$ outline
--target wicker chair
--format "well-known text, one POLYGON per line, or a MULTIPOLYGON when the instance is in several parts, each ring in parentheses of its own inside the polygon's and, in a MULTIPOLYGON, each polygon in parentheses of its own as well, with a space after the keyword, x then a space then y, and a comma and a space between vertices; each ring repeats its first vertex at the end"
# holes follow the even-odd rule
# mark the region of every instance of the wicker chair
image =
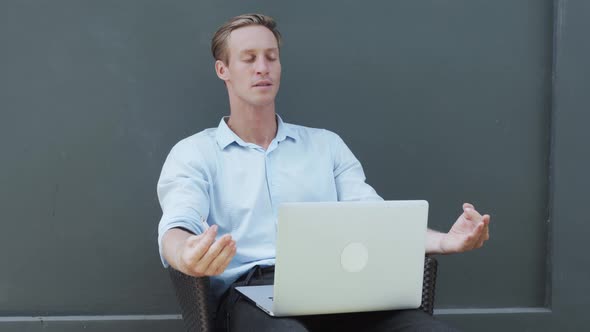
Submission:
MULTIPOLYGON (((214 325, 212 319, 212 312, 213 308, 209 308, 209 304, 207 298, 209 290, 209 279, 206 277, 199 278, 186 275, 170 267, 168 268, 176 293, 187 332, 214 332, 214 325)), ((432 257, 426 255, 424 266, 424 274, 422 296, 422 302, 420 309, 431 315, 433 314, 436 278, 437 276, 437 261, 432 257)))

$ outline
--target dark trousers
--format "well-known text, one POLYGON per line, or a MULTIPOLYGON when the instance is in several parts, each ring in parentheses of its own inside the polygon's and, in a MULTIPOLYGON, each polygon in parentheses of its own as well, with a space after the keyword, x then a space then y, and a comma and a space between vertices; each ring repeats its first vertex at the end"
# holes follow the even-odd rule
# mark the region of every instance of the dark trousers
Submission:
POLYGON ((258 308, 247 299, 241 296, 233 289, 237 286, 250 285, 265 285, 272 284, 274 280, 274 268, 262 269, 256 268, 247 275, 241 278, 230 288, 220 303, 217 318, 220 328, 227 327, 229 332, 253 331, 352 331, 401 331, 405 332, 416 331, 459 331, 436 319, 419 309, 371 312, 319 315, 284 317, 272 317, 258 308))

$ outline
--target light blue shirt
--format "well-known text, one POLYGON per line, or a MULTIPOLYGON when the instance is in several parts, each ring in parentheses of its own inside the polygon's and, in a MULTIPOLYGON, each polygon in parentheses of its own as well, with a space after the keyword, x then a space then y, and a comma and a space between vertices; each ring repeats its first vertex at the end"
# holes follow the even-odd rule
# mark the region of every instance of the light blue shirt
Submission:
POLYGON ((169 266, 162 255, 162 236, 168 229, 181 227, 200 235, 205 229, 203 219, 210 225, 218 225, 218 237, 229 232, 236 243, 237 253, 223 274, 211 278, 212 294, 218 298, 237 278, 255 265, 267 266, 274 265, 278 206, 283 202, 348 201, 361 200, 381 200, 373 188, 366 183, 362 166, 339 136, 327 130, 311 128, 285 123, 277 116, 278 131, 275 137, 266 150, 255 144, 245 142, 232 131, 222 118, 218 127, 204 130, 179 142, 173 147, 164 164, 157 188, 158 195, 163 214, 159 224, 158 242, 163 265, 169 266))

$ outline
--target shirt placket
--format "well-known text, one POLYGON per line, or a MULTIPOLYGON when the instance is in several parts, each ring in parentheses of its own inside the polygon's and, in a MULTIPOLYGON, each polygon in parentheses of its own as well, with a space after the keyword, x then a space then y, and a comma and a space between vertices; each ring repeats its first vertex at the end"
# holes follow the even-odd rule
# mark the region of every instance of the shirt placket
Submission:
POLYGON ((273 176, 274 174, 272 156, 277 153, 272 153, 276 150, 277 144, 276 140, 273 140, 267 149, 265 153, 265 173, 267 185, 271 207, 275 221, 275 228, 276 226, 277 216, 279 200, 279 195, 277 185, 273 176))

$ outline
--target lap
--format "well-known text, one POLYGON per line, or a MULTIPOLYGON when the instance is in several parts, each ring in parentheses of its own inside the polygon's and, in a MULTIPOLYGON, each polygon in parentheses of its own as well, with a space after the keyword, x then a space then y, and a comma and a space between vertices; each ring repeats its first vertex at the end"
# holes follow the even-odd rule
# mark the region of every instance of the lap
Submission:
POLYGON ((234 332, 249 331, 302 331, 300 332, 310 331, 301 321, 296 318, 284 317, 273 317, 267 314, 245 299, 239 299, 230 312, 229 327, 228 331, 234 332))
POLYGON ((367 331, 371 332, 384 331, 416 332, 439 331, 458 331, 418 309, 376 312, 322 315, 287 317, 274 317, 270 316, 246 300, 239 300, 230 314, 230 332, 244 331, 341 331, 367 331))
MULTIPOLYGON (((272 317, 261 310, 245 298, 238 296, 232 286, 222 306, 226 311, 217 318, 229 318, 226 322, 230 332, 251 331, 326 331, 334 330, 341 331, 398 331, 402 332, 419 331, 458 331, 418 309, 370 312, 323 315, 284 317, 272 317)), ((272 284, 274 274, 269 274, 257 280, 253 280, 250 284, 272 284)))

